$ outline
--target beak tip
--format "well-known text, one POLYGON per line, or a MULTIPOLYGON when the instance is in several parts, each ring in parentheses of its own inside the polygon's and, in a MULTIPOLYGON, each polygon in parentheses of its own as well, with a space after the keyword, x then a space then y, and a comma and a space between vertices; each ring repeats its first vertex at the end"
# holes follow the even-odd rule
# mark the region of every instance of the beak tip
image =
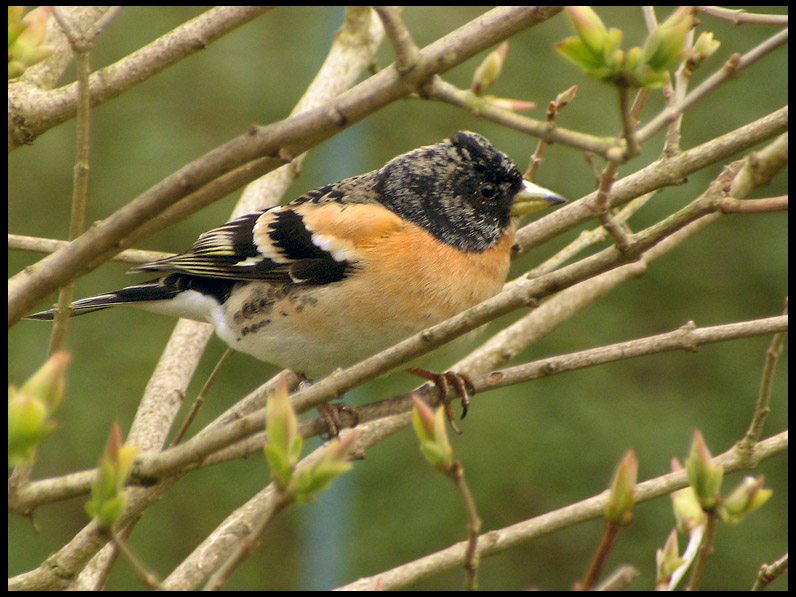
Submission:
POLYGON ((512 211, 512 215, 522 215, 534 212, 547 207, 559 205, 564 203, 568 200, 559 194, 526 180, 522 180, 522 187, 515 197, 514 209, 512 211))
POLYGON ((523 187, 521 191, 522 192, 528 193, 536 198, 547 201, 552 204, 560 204, 564 203, 568 200, 560 194, 529 181, 523 179, 523 187))

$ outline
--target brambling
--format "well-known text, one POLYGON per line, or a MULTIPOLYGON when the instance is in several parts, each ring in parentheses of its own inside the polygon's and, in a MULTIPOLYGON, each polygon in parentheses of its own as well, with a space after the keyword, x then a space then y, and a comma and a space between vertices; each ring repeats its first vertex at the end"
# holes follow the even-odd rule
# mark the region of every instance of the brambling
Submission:
MULTIPOLYGON (((219 337, 234 349, 314 379, 354 363, 409 336, 446 319, 498 293, 506 280, 518 217, 564 201, 560 195, 524 180, 514 162, 477 133, 459 132, 438 144, 422 147, 396 157, 380 169, 317 188, 287 204, 239 217, 201 235, 189 251, 133 268, 132 272, 160 272, 159 278, 77 301, 70 305, 74 316, 122 304, 213 324, 219 337)), ((31 319, 52 320, 53 309, 30 315, 31 319)))

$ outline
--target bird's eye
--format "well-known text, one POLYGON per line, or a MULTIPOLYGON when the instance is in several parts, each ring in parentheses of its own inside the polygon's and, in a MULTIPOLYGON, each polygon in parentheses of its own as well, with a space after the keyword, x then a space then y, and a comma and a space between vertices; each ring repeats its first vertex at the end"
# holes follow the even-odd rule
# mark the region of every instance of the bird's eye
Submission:
POLYGON ((497 187, 492 183, 482 183, 479 188, 479 192, 482 197, 486 199, 490 199, 494 198, 497 193, 497 187))

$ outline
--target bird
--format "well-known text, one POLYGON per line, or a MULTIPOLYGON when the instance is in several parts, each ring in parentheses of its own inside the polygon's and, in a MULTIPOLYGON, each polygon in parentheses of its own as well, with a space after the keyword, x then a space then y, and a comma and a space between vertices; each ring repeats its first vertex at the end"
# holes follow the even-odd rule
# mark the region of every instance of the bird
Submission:
MULTIPOLYGON (((565 202, 563 196, 525 180, 514 162, 479 133, 459 131, 437 144, 421 147, 395 157, 379 169, 313 189, 288 203, 238 217, 199 236, 189 251, 137 266, 130 273, 157 272, 157 278, 71 303, 72 317, 120 305, 211 323, 219 337, 235 350, 293 371, 307 379, 317 379, 362 359, 499 293, 506 279, 519 216, 565 202)), ((53 320, 54 309, 28 315, 28 319, 53 320)))

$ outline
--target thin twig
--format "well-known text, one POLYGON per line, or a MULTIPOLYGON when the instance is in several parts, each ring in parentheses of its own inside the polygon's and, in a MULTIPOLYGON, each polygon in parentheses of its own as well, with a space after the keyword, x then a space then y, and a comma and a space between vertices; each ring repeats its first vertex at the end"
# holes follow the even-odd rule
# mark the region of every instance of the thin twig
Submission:
MULTIPOLYGON (((744 437, 738 444, 739 450, 748 453, 752 450, 759 440, 767 417, 770 411, 769 405, 776 368, 783 350, 786 335, 785 331, 774 334, 766 352, 765 361, 761 378, 760 387, 751 423, 744 437)), ((788 303, 787 298, 783 315, 788 315, 788 303)))
POLYGON ((759 591, 764 589, 772 582, 778 578, 788 570, 789 558, 787 553, 770 565, 763 564, 759 570, 758 575, 752 588, 753 591, 759 591))
POLYGON ((736 25, 747 24, 786 26, 788 25, 788 15, 769 14, 761 13, 751 13, 743 9, 731 9, 715 6, 695 6, 697 12, 728 21, 736 25))
POLYGON ((552 128, 547 123, 517 114, 509 110, 494 105, 466 91, 461 90, 438 77, 433 79, 425 89, 428 98, 446 102, 469 111, 474 115, 545 140, 551 143, 555 142, 598 154, 603 155, 616 145, 616 141, 562 128, 557 126, 552 128))
POLYGON ((374 6, 373 8, 379 16, 383 24, 386 33, 396 55, 395 67, 400 74, 404 76, 417 66, 420 59, 420 52, 410 33, 401 19, 398 7, 392 6, 374 6))
MULTIPOLYGON (((52 253, 67 246, 70 242, 60 240, 28 236, 8 233, 8 250, 19 250, 43 253, 52 253)), ((173 253, 132 249, 127 249, 116 255, 111 261, 115 261, 136 264, 140 264, 166 258, 174 255, 173 253)))
POLYGON ((235 351, 231 348, 227 349, 216 364, 214 368, 199 393, 183 423, 169 446, 172 447, 180 443, 188 428, 195 418, 199 410, 203 404, 206 396, 224 365, 229 358, 235 351))

